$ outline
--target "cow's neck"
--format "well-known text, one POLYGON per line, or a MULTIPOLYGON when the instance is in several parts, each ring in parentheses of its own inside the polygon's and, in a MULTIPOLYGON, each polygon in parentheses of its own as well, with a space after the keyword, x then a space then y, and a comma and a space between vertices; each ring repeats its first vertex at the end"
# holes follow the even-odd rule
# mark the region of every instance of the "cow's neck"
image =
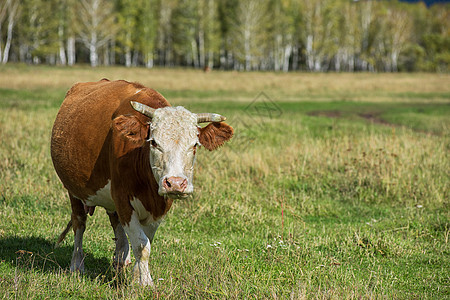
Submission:
MULTIPOLYGON (((126 215, 130 215, 133 209, 129 202, 138 199, 146 210, 150 212, 155 221, 166 215, 174 200, 159 195, 158 190, 159 186, 154 177, 151 169, 148 152, 148 145, 144 145, 143 147, 135 149, 126 155, 116 160, 117 165, 112 167, 112 180, 117 190, 113 191, 114 197, 127 198, 127 211, 126 215)), ((122 216, 123 219, 128 219, 127 216, 122 216)), ((130 220, 123 220, 127 222, 130 220)))

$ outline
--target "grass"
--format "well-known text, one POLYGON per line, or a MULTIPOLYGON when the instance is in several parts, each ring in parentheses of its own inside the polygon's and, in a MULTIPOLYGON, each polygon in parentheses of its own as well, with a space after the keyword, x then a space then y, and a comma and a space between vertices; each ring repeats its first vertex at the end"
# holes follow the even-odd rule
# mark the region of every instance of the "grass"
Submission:
POLYGON ((330 299, 381 298, 394 299, 446 299, 450 294, 449 266, 450 135, 449 75, 427 74, 291 74, 214 72, 206 74, 190 70, 105 68, 92 69, 83 67, 66 68, 7 65, 0 68, 0 219, 0 299, 46 298, 55 299, 208 298, 231 299, 253 298, 330 299), (87 273, 83 275, 68 273, 74 237, 70 234, 61 247, 55 249, 53 245, 70 216, 70 206, 66 194, 53 169, 49 153, 50 130, 57 111, 67 89, 76 81, 97 80, 103 77, 136 80, 163 91, 171 103, 185 106, 194 111, 214 111, 226 115, 236 131, 233 141, 216 152, 200 151, 195 180, 196 192, 193 198, 176 202, 154 238, 149 270, 157 283, 154 290, 140 288, 131 284, 129 268, 123 275, 112 271, 113 234, 105 213, 100 209, 89 219, 84 241, 87 273))

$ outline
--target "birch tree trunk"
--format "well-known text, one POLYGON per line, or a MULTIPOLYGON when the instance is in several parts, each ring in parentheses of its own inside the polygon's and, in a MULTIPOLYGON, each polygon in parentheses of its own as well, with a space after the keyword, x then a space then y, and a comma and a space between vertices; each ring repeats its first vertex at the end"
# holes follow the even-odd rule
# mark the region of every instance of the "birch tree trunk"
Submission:
POLYGON ((314 63, 313 44, 313 37, 312 35, 308 35, 307 37, 306 48, 306 57, 307 67, 309 70, 313 70, 314 68, 314 63))
POLYGON ((250 28, 245 28, 244 31, 244 48, 245 66, 245 70, 248 71, 251 69, 251 62, 252 58, 250 50, 250 43, 251 33, 249 29, 250 28))
POLYGON ((92 67, 96 67, 98 64, 98 59, 97 46, 92 41, 90 45, 89 44, 90 56, 90 63, 92 67))
POLYGON ((112 3, 101 0, 80 0, 78 8, 77 23, 78 25, 77 32, 86 48, 90 51, 90 63, 93 68, 99 65, 98 54, 99 49, 109 42, 113 37, 117 30, 117 26, 115 22, 114 9, 112 3))
POLYGON ((199 68, 199 58, 197 45, 194 39, 193 41, 192 39, 191 43, 192 53, 194 65, 195 68, 199 68))
POLYGON ((153 53, 152 51, 149 51, 146 56, 147 57, 146 62, 146 67, 149 68, 153 68, 154 64, 154 60, 153 53))
MULTIPOLYGON (((205 45, 205 34, 203 28, 201 28, 199 29, 198 38, 199 44, 198 48, 199 56, 199 62, 200 68, 204 68, 206 64, 205 45)), ((203 26, 203 24, 200 25, 203 26)))
POLYGON ((8 5, 7 9, 8 9, 9 14, 8 18, 7 37, 4 50, 3 51, 2 64, 6 64, 8 62, 9 56, 9 52, 11 44, 11 42, 13 34, 13 30, 18 11, 19 1, 14 1, 16 2, 12 3, 13 1, 9 0, 6 5, 8 5))
POLYGON ((74 36, 70 36, 67 40, 67 63, 69 66, 73 66, 75 64, 76 60, 76 55, 75 42, 75 38, 74 36))
POLYGON ((59 60, 60 64, 65 65, 67 64, 67 60, 65 50, 63 38, 64 38, 64 32, 62 24, 60 24, 58 28, 58 34, 59 42, 58 40, 59 46, 59 60))
POLYGON ((288 72, 289 68, 289 62, 292 51, 292 46, 289 44, 285 47, 284 52, 284 57, 283 68, 283 72, 288 72))
POLYGON ((6 17, 6 13, 8 8, 8 2, 4 2, 0 7, 0 61, 3 51, 3 43, 2 30, 2 26, 3 22, 6 17))

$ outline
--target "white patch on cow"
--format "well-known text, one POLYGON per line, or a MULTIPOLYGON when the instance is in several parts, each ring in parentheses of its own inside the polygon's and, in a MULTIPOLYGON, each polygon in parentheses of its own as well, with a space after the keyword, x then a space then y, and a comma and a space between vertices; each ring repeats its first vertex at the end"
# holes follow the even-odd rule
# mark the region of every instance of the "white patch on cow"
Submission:
POLYGON ((136 91, 135 94, 136 94, 142 91, 144 89, 140 89, 136 91))
POLYGON ((145 209, 142 203, 139 199, 135 198, 133 198, 133 200, 129 202, 132 206, 134 210, 133 214, 136 214, 139 221, 142 227, 142 229, 151 242, 157 229, 162 221, 162 218, 156 219, 155 219, 151 213, 145 209))
POLYGON ((149 285, 153 285, 153 281, 149 272, 148 265, 151 248, 150 240, 144 231, 140 221, 137 213, 134 210, 129 223, 123 227, 129 238, 133 251, 136 261, 135 265, 133 269, 133 274, 134 280, 138 281, 143 286, 149 285))
POLYGON ((142 226, 146 226, 152 223, 156 222, 156 221, 151 213, 147 210, 146 210, 141 201, 137 198, 133 198, 130 202, 131 206, 133 207, 134 211, 137 215, 137 217, 139 221, 142 226))
POLYGON ((95 195, 93 195, 89 196, 87 200, 84 200, 85 204, 89 206, 99 206, 103 207, 109 212, 113 212, 116 210, 114 202, 111 195, 111 182, 112 181, 108 180, 108 183, 102 188, 97 191, 95 195))

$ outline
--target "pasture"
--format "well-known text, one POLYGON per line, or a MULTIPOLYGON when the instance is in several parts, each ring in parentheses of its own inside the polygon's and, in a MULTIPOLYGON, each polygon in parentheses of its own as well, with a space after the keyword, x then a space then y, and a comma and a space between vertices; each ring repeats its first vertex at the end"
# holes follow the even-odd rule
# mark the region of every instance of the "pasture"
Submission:
POLYGON ((450 295, 449 207, 450 189, 450 76, 441 74, 345 74, 204 72, 183 69, 65 68, 42 66, 7 65, 0 68, 0 299, 126 299, 143 298, 238 299, 445 299, 450 295), (54 244, 70 217, 70 205, 67 195, 52 166, 49 148, 51 127, 66 92, 74 82, 98 80, 105 77, 140 82, 159 91, 174 105, 182 105, 194 112, 215 112, 225 115, 235 130, 234 140, 213 153, 201 148, 198 154, 195 176, 195 194, 192 198, 176 201, 169 214, 156 233, 150 257, 150 271, 156 285, 155 290, 131 285, 131 267, 119 275, 111 268, 114 249, 113 233, 106 214, 101 207, 88 219, 84 242, 86 274, 81 275, 68 272, 73 246, 73 233, 69 234, 61 247, 55 249, 54 244))

